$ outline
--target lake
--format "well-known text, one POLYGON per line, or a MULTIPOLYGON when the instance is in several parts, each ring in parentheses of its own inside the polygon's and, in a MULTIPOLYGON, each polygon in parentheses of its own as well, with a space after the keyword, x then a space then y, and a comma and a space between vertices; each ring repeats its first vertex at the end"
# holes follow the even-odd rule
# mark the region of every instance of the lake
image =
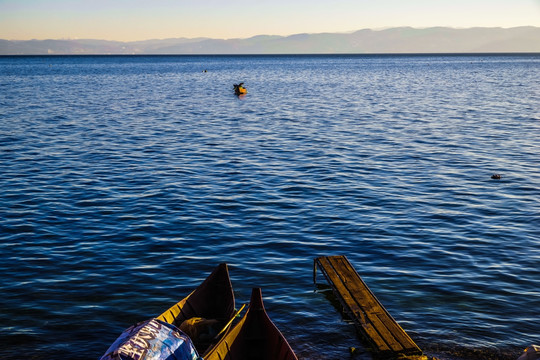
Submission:
POLYGON ((0 292, 0 358, 5 359, 98 359, 122 331, 134 323, 156 316, 194 289, 219 263, 227 262, 238 307, 249 300, 252 287, 261 287, 268 314, 285 336, 300 359, 349 359, 349 346, 361 348, 357 359, 371 359, 355 335, 354 327, 333 306, 322 276, 317 287, 312 280, 313 259, 322 255, 346 255, 375 295, 426 354, 444 359, 514 359, 529 345, 540 341, 540 54, 498 55, 169 56, 88 56, 0 57, 0 292), (232 84, 244 82, 249 94, 235 97, 232 84))

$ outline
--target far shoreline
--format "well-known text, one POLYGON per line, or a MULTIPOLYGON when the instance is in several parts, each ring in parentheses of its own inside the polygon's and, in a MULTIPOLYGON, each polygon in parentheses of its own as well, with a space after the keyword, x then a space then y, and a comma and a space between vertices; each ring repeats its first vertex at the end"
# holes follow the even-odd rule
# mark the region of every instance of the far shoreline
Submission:
POLYGON ((292 57, 290 56, 299 57, 386 57, 384 56, 393 57, 399 56, 406 57, 433 57, 437 56, 444 57, 469 57, 511 56, 540 56, 540 52, 463 52, 465 53, 457 52, 409 53, 403 53, 395 52, 393 53, 271 53, 273 54, 265 53, 258 54, 256 53, 236 54, 222 53, 215 54, 211 53, 205 54, 151 54, 131 54, 113 53, 107 54, 103 53, 85 54, 0 54, 0 58, 17 57, 48 57, 52 58, 57 57, 292 57))

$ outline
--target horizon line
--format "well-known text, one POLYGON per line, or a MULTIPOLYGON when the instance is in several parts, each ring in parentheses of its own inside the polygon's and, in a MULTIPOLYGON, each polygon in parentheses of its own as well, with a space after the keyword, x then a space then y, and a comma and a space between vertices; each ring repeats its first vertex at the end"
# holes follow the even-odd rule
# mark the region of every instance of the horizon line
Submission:
POLYGON ((84 54, 72 54, 68 53, 64 54, 14 54, 8 55, 4 54, 0 54, 0 58, 5 57, 150 57, 154 56, 159 57, 206 57, 210 56, 215 57, 238 57, 242 56, 261 57, 284 56, 284 57, 297 56, 309 57, 314 56, 487 56, 520 55, 540 55, 540 51, 517 51, 513 52, 507 51, 500 51, 498 52, 408 52, 401 53, 397 52, 363 53, 259 53, 177 53, 161 54, 157 53, 139 54, 106 53, 84 54))

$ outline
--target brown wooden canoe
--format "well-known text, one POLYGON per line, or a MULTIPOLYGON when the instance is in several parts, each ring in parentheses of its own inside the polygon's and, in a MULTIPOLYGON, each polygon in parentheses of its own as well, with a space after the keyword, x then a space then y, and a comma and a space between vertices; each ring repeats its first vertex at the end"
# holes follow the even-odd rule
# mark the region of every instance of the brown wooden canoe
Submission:
POLYGON ((209 350, 202 356, 206 360, 297 360, 296 356, 284 337, 270 319, 265 310, 263 302, 260 288, 253 288, 250 303, 248 310, 239 322, 222 337, 216 345, 209 350))
MULTIPOLYGON (((223 263, 216 267, 212 273, 190 294, 157 317, 157 319, 171 324, 179 328, 184 321, 193 318, 200 318, 218 320, 220 329, 228 323, 234 315, 235 305, 234 295, 229 275, 227 264, 223 263)), ((216 342, 209 339, 192 339, 199 353, 204 353, 211 344, 216 342)))

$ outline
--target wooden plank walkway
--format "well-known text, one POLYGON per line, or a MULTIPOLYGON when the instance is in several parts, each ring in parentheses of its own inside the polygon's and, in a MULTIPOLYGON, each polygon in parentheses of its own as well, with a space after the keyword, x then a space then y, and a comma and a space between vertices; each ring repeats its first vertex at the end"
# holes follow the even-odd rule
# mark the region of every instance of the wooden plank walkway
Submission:
POLYGON ((403 358, 425 359, 420 349, 407 334, 390 315, 363 281, 345 256, 324 256, 314 259, 314 282, 316 282, 317 266, 330 284, 344 311, 353 321, 357 329, 370 346, 371 352, 378 358, 390 359, 403 358))

